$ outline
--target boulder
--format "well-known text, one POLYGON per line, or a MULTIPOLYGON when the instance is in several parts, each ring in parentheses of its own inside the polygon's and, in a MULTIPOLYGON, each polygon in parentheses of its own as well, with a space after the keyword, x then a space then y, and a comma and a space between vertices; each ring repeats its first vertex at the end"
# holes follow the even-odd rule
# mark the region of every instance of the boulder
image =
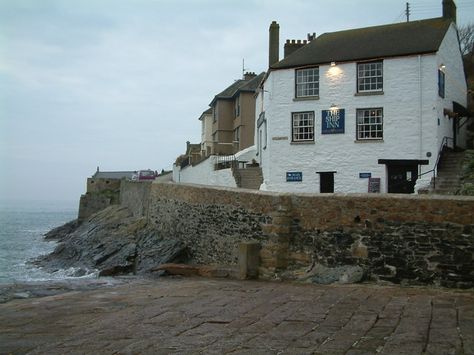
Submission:
POLYGON ((323 265, 319 264, 315 264, 309 272, 300 278, 300 281, 305 281, 318 284, 330 284, 334 283, 345 284, 357 283, 362 281, 364 274, 364 270, 360 266, 354 265, 346 265, 334 267, 327 267, 323 265))

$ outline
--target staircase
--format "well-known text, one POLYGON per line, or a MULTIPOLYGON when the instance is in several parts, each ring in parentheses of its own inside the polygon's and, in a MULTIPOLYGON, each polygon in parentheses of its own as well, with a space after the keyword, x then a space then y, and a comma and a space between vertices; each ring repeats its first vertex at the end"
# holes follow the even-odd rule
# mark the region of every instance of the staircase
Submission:
POLYGON ((241 188, 252 189, 258 190, 263 182, 262 168, 258 167, 248 167, 244 168, 237 168, 233 169, 234 175, 236 182, 237 186, 241 188))
POLYGON ((432 181, 429 193, 434 194, 454 195, 460 188, 460 172, 464 156, 464 152, 445 150, 442 154, 437 171, 437 177, 432 181))

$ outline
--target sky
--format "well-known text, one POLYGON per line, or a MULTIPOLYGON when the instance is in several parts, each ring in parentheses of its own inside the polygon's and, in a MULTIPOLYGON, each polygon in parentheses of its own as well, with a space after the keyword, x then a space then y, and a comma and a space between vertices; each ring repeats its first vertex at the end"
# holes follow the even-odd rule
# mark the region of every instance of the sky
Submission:
MULTIPOLYGON (((405 0, 97 0, 0 0, 0 200, 76 201, 85 191, 87 179, 100 167, 100 171, 151 169, 160 171, 170 169, 177 156, 184 153, 187 141, 199 144, 201 127, 198 118, 217 94, 242 76, 242 59, 247 70, 258 73, 268 70, 268 28, 273 19, 280 24, 280 60, 285 39, 305 39, 308 33, 321 33, 405 21, 405 0)), ((412 0, 410 4, 410 21, 441 16, 441 0, 412 0)), ((474 0, 456 0, 459 26, 474 22, 474 0)))

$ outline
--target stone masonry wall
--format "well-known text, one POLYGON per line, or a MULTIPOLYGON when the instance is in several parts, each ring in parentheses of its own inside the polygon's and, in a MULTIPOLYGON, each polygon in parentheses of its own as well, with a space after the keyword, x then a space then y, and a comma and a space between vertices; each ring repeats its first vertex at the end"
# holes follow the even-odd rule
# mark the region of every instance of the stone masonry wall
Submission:
POLYGON ((121 180, 117 179, 99 179, 87 178, 87 190, 85 194, 81 196, 80 200, 78 216, 78 222, 80 223, 93 214, 100 211, 113 204, 119 204, 121 183, 121 180))
POLYGON ((386 280, 398 283, 438 284, 450 287, 474 287, 473 255, 474 251, 474 198, 466 197, 353 194, 349 195, 299 194, 274 193, 225 188, 212 188, 194 185, 154 183, 142 188, 140 183, 128 183, 122 186, 122 203, 136 209, 136 213, 144 213, 162 236, 183 240, 188 247, 192 262, 206 264, 236 264, 238 244, 243 241, 258 241, 262 246, 260 253, 262 277, 269 277, 309 267, 315 263, 330 267, 345 265, 360 265, 364 270, 367 279, 386 280), (133 191, 138 189, 143 193, 141 203, 133 191))
POLYGON ((136 216, 147 216, 148 212, 148 208, 150 199, 150 192, 152 183, 147 181, 135 182, 137 181, 122 180, 120 192, 120 201, 121 205, 128 207, 132 213, 136 216))

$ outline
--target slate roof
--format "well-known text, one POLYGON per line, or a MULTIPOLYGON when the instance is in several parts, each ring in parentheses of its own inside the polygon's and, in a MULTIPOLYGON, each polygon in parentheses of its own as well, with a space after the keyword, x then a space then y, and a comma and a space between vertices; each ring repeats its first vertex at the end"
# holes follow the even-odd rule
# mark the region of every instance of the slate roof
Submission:
POLYGON ((340 62, 419 54, 432 53, 437 51, 452 21, 441 18, 432 19, 385 25, 349 30, 327 33, 321 35, 309 43, 273 65, 271 69, 281 69, 308 65, 329 63, 333 61, 340 62))
POLYGON ((217 99, 231 99, 235 97, 238 93, 243 92, 255 92, 265 75, 265 72, 260 73, 260 74, 249 80, 240 79, 236 81, 220 93, 216 95, 210 104, 211 107, 217 99))
POLYGON ((132 177, 136 172, 137 171, 109 171, 111 172, 103 171, 98 171, 91 177, 93 178, 100 179, 98 178, 105 179, 119 179, 126 178, 131 179, 132 177))
POLYGON ((201 122, 202 120, 205 114, 206 115, 211 115, 212 113, 212 109, 211 107, 209 108, 203 112, 202 113, 200 117, 198 118, 201 122))

